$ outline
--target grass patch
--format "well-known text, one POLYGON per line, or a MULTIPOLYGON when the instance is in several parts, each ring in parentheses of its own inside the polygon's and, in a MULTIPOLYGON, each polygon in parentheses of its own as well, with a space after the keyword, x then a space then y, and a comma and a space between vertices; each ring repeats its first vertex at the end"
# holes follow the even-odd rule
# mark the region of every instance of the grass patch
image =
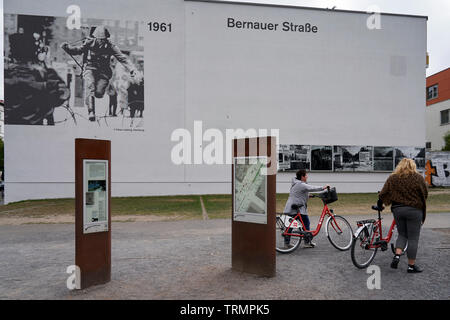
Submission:
MULTIPOLYGON (((343 193, 338 195, 338 201, 329 204, 329 207, 334 210, 335 214, 342 215, 358 215, 371 214, 374 212, 371 208, 371 206, 376 204, 378 197, 377 193, 343 193)), ((427 213, 450 212, 450 193, 442 194, 436 194, 430 193, 427 200, 427 213)), ((311 215, 320 215, 323 207, 323 202, 318 198, 313 198, 308 200, 308 213, 311 215)), ((287 194, 277 194, 277 212, 282 212, 289 195, 287 194)), ((390 211, 389 207, 383 212, 390 211)))
POLYGON ((202 218, 202 213, 200 201, 200 196, 157 196, 155 197, 129 197, 111 198, 111 205, 112 215, 145 215, 168 216, 184 216, 187 218, 202 218))
MULTIPOLYGON (((156 197, 113 197, 111 200, 111 212, 112 216, 119 215, 139 215, 172 216, 182 216, 188 219, 202 218, 201 206, 199 196, 158 196, 156 197)), ((75 199, 52 199, 38 200, 22 201, 0 206, 0 215, 4 216, 25 217, 41 217, 51 215, 74 215, 75 211, 75 199)))
MULTIPOLYGON (((377 194, 375 193, 369 193, 365 194, 338 194, 339 200, 329 205, 329 207, 334 209, 335 213, 343 215, 354 214, 363 214, 370 213, 370 208, 372 204, 376 204, 377 194)), ((206 209, 210 218, 229 218, 231 215, 232 206, 231 199, 231 195, 205 195, 203 198, 206 209)), ((321 200, 317 198, 311 198, 308 203, 308 211, 310 215, 320 215, 323 208, 323 204, 321 200)), ((276 203, 276 212, 283 212, 289 194, 277 194, 276 203)), ((450 207, 447 207, 447 211, 450 211, 450 207)))
POLYGON ((205 207, 206 210, 210 219, 231 218, 232 204, 231 195, 205 195, 202 196, 205 207))
POLYGON ((75 201, 72 197, 68 199, 51 199, 35 200, 21 201, 12 203, 5 205, 0 206, 0 215, 4 216, 25 217, 41 217, 58 214, 61 215, 74 215, 75 209, 75 201))
POLYGON ((429 193, 429 195, 427 201, 427 212, 450 212, 450 193, 441 193, 437 194, 429 193))
MULTIPOLYGON (((171 217, 181 217, 185 219, 202 219, 202 213, 199 195, 185 196, 126 197, 115 197, 111 199, 112 216, 141 215, 147 215, 171 217)), ((75 199, 53 199, 22 201, 0 206, 0 216, 21 217, 41 217, 55 215, 74 215, 75 209, 75 199)), ((377 193, 347 194, 343 193, 338 195, 339 200, 329 205, 338 215, 355 215, 372 214, 371 206, 376 204, 377 193)), ((231 195, 202 195, 204 205, 210 219, 231 218, 231 195)), ((427 205, 427 212, 450 212, 450 192, 441 192, 435 193, 430 189, 427 205)), ((308 201, 308 211, 310 215, 320 215, 323 207, 322 201, 316 197, 308 201)), ((289 194, 277 194, 276 207, 277 212, 282 212, 289 194)))
MULTIPOLYGON (((378 197, 377 193, 359 193, 347 194, 343 193, 338 195, 338 201, 328 205, 333 209, 336 214, 343 215, 358 215, 371 214, 375 211, 371 210, 371 206, 376 204, 378 197)), ((231 195, 205 195, 203 198, 206 209, 210 218, 230 218, 232 208, 231 195)), ((430 192, 427 202, 427 212, 450 212, 450 193, 442 194, 434 194, 430 192)), ((313 216, 320 216, 323 208, 323 202, 318 198, 313 198, 308 200, 308 213, 313 216)), ((289 194, 277 194, 276 201, 276 212, 283 212, 289 194)))

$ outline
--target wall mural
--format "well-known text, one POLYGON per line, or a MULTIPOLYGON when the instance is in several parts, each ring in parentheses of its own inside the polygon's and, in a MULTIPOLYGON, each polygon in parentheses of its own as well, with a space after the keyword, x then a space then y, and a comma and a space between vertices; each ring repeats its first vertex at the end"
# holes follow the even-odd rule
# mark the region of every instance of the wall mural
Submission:
POLYGON ((287 170, 288 171, 292 171, 302 169, 310 169, 311 163, 311 155, 310 151, 312 146, 300 145, 280 145, 279 160, 279 170, 283 171, 287 170))
POLYGON ((334 163, 334 171, 352 172, 359 171, 374 171, 373 162, 373 146, 334 146, 334 157, 333 155, 334 163))
POLYGON ((333 170, 332 166, 333 166, 332 160, 333 158, 332 151, 332 147, 330 146, 312 146, 311 149, 311 170, 324 171, 331 171, 333 170))
POLYGON ((394 167, 394 148, 392 147, 374 147, 374 171, 393 171, 394 167))
POLYGON ((83 19, 81 28, 68 30, 66 17, 58 17, 6 14, 4 18, 5 60, 4 88, 5 100, 5 125, 77 126, 92 123, 96 126, 105 126, 120 131, 125 128, 137 128, 143 132, 144 90, 144 59, 143 34, 146 27, 145 22, 101 19, 83 19))
POLYGON ((408 158, 415 160, 418 171, 425 171, 425 148, 421 147, 403 147, 381 146, 339 146, 297 145, 280 144, 279 149, 279 171, 296 171, 300 169, 304 169, 312 171, 356 172, 392 172, 401 159, 408 158))
POLYGON ((404 158, 409 158, 415 160, 417 168, 422 171, 425 169, 425 148, 415 147, 395 147, 395 166, 404 158))
POLYGON ((450 152, 427 152, 426 154, 425 175, 425 179, 429 186, 450 186, 450 152))

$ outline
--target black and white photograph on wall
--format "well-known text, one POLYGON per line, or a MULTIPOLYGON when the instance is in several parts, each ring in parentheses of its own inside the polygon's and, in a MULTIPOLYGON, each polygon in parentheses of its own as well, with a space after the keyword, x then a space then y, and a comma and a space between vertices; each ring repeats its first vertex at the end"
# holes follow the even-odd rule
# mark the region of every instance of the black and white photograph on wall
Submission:
POLYGON ((144 48, 143 43, 145 26, 145 22, 93 19, 81 19, 81 28, 70 30, 67 26, 67 18, 57 17, 4 14, 5 84, 4 90, 5 102, 5 125, 32 125, 63 126, 88 125, 105 126, 113 129, 132 128, 143 128, 144 106, 144 48))
POLYGON ((394 167, 394 148, 392 147, 379 147, 375 146, 373 154, 374 154, 374 171, 393 171, 394 167))
POLYGON ((357 172, 362 172, 373 171, 373 146, 334 146, 334 171, 357 172))
POLYGON ((310 149, 311 151, 311 146, 307 145, 298 145, 280 144, 279 149, 279 171, 296 171, 302 169, 310 170, 311 158, 310 149))
POLYGON ((425 162, 426 164, 425 155, 425 148, 419 147, 395 147, 395 167, 403 158, 407 158, 412 159, 415 161, 417 168, 418 171, 425 171, 425 162))
POLYGON ((311 146, 311 170, 326 171, 330 171, 333 169, 332 165, 332 151, 333 151, 331 146, 311 146))

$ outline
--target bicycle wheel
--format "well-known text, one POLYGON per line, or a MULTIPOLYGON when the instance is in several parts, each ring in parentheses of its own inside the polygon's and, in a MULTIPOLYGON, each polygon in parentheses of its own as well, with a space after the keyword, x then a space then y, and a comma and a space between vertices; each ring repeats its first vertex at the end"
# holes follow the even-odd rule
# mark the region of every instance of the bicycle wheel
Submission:
POLYGON ((356 233, 351 246, 351 258, 354 265, 358 268, 363 269, 369 266, 373 260, 377 252, 378 248, 369 248, 370 243, 372 239, 372 232, 368 231, 373 229, 373 225, 370 225, 369 228, 365 227, 361 229, 356 233))
MULTIPOLYGON (((291 217, 284 215, 278 215, 276 218, 276 251, 283 253, 289 253, 297 249, 301 242, 302 238, 299 236, 291 236, 287 238, 283 234, 287 228, 285 224, 290 225, 285 221, 291 217), (289 243, 288 241, 289 238, 289 243)), ((292 229, 290 233, 299 234, 301 229, 296 228, 292 229)))
POLYGON ((350 249, 352 243, 353 237, 353 232, 351 227, 349 223, 345 218, 341 216, 335 215, 334 219, 330 216, 327 221, 325 230, 328 238, 331 244, 337 249, 341 251, 345 251, 350 249))

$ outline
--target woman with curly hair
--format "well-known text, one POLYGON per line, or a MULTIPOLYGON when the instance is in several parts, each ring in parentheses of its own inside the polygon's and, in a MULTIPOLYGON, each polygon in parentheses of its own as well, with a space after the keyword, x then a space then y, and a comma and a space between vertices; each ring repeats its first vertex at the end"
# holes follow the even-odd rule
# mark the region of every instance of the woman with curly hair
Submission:
POLYGON ((399 235, 395 247, 395 254, 391 264, 391 268, 397 268, 402 250, 408 244, 407 252, 408 262, 407 273, 418 273, 424 270, 415 264, 421 227, 425 221, 426 213, 426 201, 428 194, 427 186, 422 175, 417 172, 415 163, 413 159, 404 158, 399 163, 394 171, 389 177, 385 183, 379 195, 379 206, 383 203, 387 205, 391 205, 391 210, 394 216, 396 222, 399 235))

